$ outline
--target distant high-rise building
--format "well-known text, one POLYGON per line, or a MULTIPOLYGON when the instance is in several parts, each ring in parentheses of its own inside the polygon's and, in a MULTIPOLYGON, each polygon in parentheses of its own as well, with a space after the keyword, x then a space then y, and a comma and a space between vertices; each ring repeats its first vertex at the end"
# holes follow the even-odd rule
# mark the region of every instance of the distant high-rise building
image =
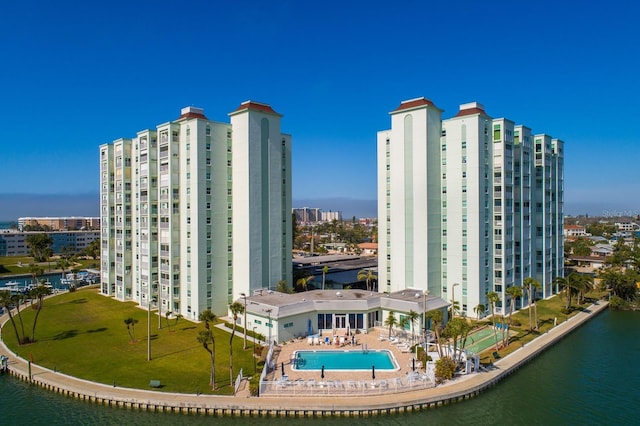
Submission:
POLYGON ((63 230, 75 230, 100 229, 100 221, 98 217, 80 217, 70 216, 68 217, 20 217, 18 220, 18 229, 23 230, 27 227, 46 227, 50 230, 56 231, 63 230))
POLYGON ((342 219, 342 212, 340 211, 330 211, 324 212, 324 210, 321 214, 321 220, 325 222, 331 222, 335 220, 337 221, 341 221, 342 219))
POLYGON ((563 142, 544 135, 532 136, 529 129, 504 118, 493 119, 487 115, 482 105, 475 102, 462 105, 454 117, 442 121, 442 111, 424 97, 403 102, 391 115, 391 129, 378 133, 378 172, 379 291, 396 291, 406 288, 426 289, 431 294, 457 303, 462 314, 473 314, 473 309, 481 303, 488 308, 487 293, 493 291, 500 295, 499 312, 507 311, 510 301, 505 290, 512 285, 522 286, 524 278, 533 277, 543 285, 537 296, 547 297, 559 290, 553 286, 553 278, 563 275, 563 142))
POLYGON ((300 223, 313 223, 322 221, 323 212, 318 208, 301 207, 303 208, 296 208, 292 209, 294 216, 295 214, 296 220, 300 223))
POLYGON ((274 287, 283 279, 291 286, 291 136, 280 133, 281 116, 268 105, 247 100, 230 114, 231 124, 209 121, 201 108, 185 107, 178 119, 160 125, 154 130, 141 130, 134 139, 120 139, 100 147, 102 241, 101 292, 121 300, 133 300, 144 306, 156 298, 162 313, 169 311, 195 320, 205 308, 224 315, 231 302, 258 289, 274 287))

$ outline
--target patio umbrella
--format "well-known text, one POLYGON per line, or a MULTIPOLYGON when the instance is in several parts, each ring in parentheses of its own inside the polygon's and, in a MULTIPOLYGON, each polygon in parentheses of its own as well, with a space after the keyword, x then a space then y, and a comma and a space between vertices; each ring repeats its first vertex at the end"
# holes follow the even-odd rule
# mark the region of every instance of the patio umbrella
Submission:
POLYGON ((375 380, 375 365, 372 365, 372 380, 375 380))
POLYGON ((326 366, 322 365, 321 370, 321 379, 324 379, 325 375, 324 376, 325 367, 326 366))

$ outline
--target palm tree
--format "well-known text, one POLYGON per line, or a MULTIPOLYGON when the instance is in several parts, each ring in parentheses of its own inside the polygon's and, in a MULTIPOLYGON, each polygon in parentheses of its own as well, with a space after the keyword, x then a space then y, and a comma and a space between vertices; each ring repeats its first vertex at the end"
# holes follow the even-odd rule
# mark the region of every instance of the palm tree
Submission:
POLYGON ((584 286, 582 279, 582 275, 575 272, 573 272, 566 277, 556 277, 554 281, 559 287, 563 287, 566 295, 566 305, 565 307, 566 311, 569 311, 571 306, 572 296, 574 293, 578 293, 584 286))
POLYGON ((71 265, 71 264, 67 258, 61 257, 63 258, 58 259, 56 263, 56 268, 61 269, 63 278, 67 277, 66 276, 66 271, 71 265))
POLYGON ((594 281, 592 277, 588 275, 584 274, 581 274, 580 277, 581 283, 582 285, 580 290, 579 299, 578 303, 580 304, 584 303, 585 293, 593 290, 594 288, 594 281))
POLYGON ((327 274, 329 270, 329 267, 325 265, 322 270, 323 275, 322 276, 322 290, 326 290, 325 289, 326 274, 327 274))
POLYGON ((29 266, 29 272, 31 275, 33 279, 33 284, 37 286, 38 280, 38 276, 43 275, 44 271, 43 267, 34 263, 30 263, 29 266))
POLYGON ((50 295, 52 292, 50 288, 43 285, 39 285, 30 292, 30 296, 37 299, 38 303, 37 310, 34 319, 32 329, 32 333, 31 342, 35 342, 35 331, 38 318, 41 310, 43 306, 44 297, 50 295))
POLYGON ((202 345, 204 349, 208 351, 210 355, 211 365, 211 370, 210 381, 209 383, 213 390, 217 389, 216 388, 215 371, 215 341, 212 329, 205 329, 200 331, 197 337, 197 341, 202 345))
POLYGON ((357 280, 360 281, 365 280, 366 282, 366 287, 367 291, 371 291, 370 285, 373 281, 377 280, 377 277, 374 272, 370 269, 363 269, 358 272, 357 276, 357 280))
POLYGON ((308 283, 314 279, 314 275, 310 275, 308 276, 299 278, 296 282, 296 286, 302 289, 302 291, 306 291, 308 283))
POLYGON ((415 326, 418 321, 420 318, 420 314, 415 311, 412 308, 409 312, 408 316, 409 320, 411 323, 411 342, 414 343, 416 342, 416 330, 415 326))
MULTIPOLYGON (((510 328, 512 324, 512 316, 515 305, 516 300, 518 297, 522 297, 523 292, 521 287, 513 285, 507 288, 505 293, 509 295, 511 300, 510 301, 509 324, 510 328)), ((503 345, 506 346, 508 345, 508 334, 503 326, 503 345)))
POLYGON ((389 339, 391 338, 392 334, 392 327, 398 324, 398 322, 395 316, 395 312, 394 311, 390 311, 384 323, 384 325, 389 327, 389 339))
POLYGON ((22 340, 18 343, 20 344, 24 343, 28 340, 24 330, 24 324, 21 315, 21 310, 20 305, 25 301, 26 297, 23 293, 18 293, 11 296, 12 302, 16 307, 18 319, 19 320, 22 336, 22 340))
POLYGON ((210 322, 216 321, 216 315, 210 310, 208 309, 201 312, 198 317, 200 321, 203 321, 205 329, 200 332, 196 340, 203 346, 203 348, 209 352, 211 361, 211 367, 210 384, 213 390, 216 390, 215 369, 215 340, 213 332, 210 328, 210 322))
POLYGON ((485 313, 486 312, 486 308, 484 304, 477 304, 473 309, 475 313, 476 311, 477 316, 477 320, 479 321, 479 317, 485 313))
POLYGON ((500 300, 500 296, 494 291, 493 291, 486 294, 487 299, 490 307, 493 325, 494 331, 494 335, 496 347, 496 351, 500 350, 498 349, 498 339, 495 318, 495 304, 500 300))
POLYGON ((406 339, 406 329, 410 326, 410 322, 408 317, 403 315, 401 315, 397 324, 399 329, 402 330, 403 335, 406 339))
MULTIPOLYGON (((236 324, 239 316, 244 312, 244 307, 241 303, 236 301, 230 305, 229 309, 231 313, 233 318, 233 322, 232 331, 229 344, 230 357, 229 361, 230 373, 230 383, 233 383, 233 340, 236 328, 236 324)), ((245 329, 245 333, 247 332, 245 329)))
POLYGON ((461 351, 458 351, 458 347, 463 348, 467 336, 471 329, 471 327, 465 319, 459 317, 457 318, 452 318, 447 324, 445 328, 445 335, 453 340, 453 352, 452 359, 455 361, 456 365, 460 362, 461 355, 461 351))
MULTIPOLYGON (((535 308, 535 290, 539 290, 541 286, 538 281, 531 277, 526 277, 523 282, 523 287, 526 291, 527 295, 529 315, 529 329, 533 331, 532 320, 531 309, 532 303, 532 299, 535 308)), ((537 327, 537 311, 536 313, 536 329, 537 327)))
POLYGON ((442 358, 442 351, 440 343, 441 339, 442 326, 443 318, 443 314, 441 310, 432 310, 427 313, 427 318, 430 318, 431 326, 434 331, 436 335, 436 344, 439 354, 442 358))
POLYGON ((210 329, 210 327, 209 323, 215 321, 217 317, 216 316, 210 309, 209 309, 202 311, 199 315, 198 320, 204 322, 204 325, 205 329, 210 329))
POLYGON ((135 342, 135 329, 134 331, 135 326, 138 322, 138 320, 133 318, 134 317, 129 317, 124 320, 124 322, 127 328, 128 333, 130 337, 130 342, 135 342))
POLYGON ((16 339, 18 343, 18 345, 22 345, 22 340, 20 337, 19 332, 12 313, 12 309, 14 302, 14 300, 9 290, 2 290, 0 293, 0 305, 7 311, 10 320, 12 324, 16 335, 16 339))
POLYGON ((407 316, 410 322, 412 335, 412 343, 416 344, 415 343, 415 325, 418 320, 419 320, 420 316, 416 311, 410 310, 407 316))

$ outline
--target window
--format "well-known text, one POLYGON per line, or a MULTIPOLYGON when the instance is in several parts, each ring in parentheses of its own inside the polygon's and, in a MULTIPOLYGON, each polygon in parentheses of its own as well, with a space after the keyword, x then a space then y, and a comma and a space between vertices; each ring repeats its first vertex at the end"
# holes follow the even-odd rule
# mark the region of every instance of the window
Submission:
POLYGON ((495 141, 499 141, 500 139, 501 133, 501 129, 500 124, 495 124, 493 127, 493 140, 495 141))

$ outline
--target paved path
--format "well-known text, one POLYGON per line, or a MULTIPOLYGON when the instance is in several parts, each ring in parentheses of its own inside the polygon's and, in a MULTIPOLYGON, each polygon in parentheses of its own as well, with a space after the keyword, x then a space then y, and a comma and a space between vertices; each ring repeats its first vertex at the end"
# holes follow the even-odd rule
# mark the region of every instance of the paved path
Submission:
MULTIPOLYGON (((156 406, 162 406, 171 410, 199 409, 214 413, 239 414, 293 412, 302 413, 336 411, 345 413, 362 412, 385 412, 412 407, 416 408, 469 397, 494 384, 515 370, 542 351, 607 307, 608 303, 602 301, 593 305, 526 345, 496 362, 492 368, 479 373, 463 377, 438 387, 394 394, 341 397, 312 397, 298 396, 294 398, 260 397, 260 398, 169 393, 109 386, 76 378, 49 370, 33 364, 31 368, 32 380, 46 388, 60 390, 80 398, 106 400, 113 405, 131 405, 146 409, 156 406)), ((28 377, 28 362, 16 356, 0 340, 0 353, 9 356, 9 369, 18 376, 28 377)), ((6 314, 0 320, 0 324, 5 324, 8 318, 6 314)))

